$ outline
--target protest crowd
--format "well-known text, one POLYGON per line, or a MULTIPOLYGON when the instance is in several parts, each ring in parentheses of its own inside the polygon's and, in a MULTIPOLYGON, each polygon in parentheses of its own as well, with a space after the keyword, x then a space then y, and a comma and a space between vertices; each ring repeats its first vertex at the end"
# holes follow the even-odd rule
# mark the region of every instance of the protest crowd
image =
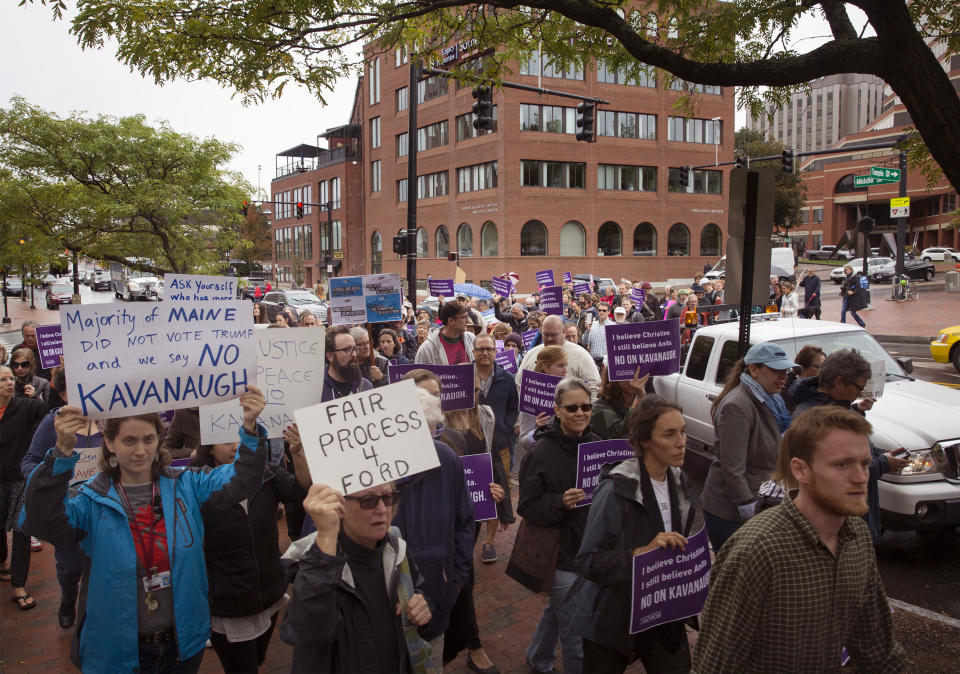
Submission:
MULTIPOLYGON (((235 369, 229 379, 196 377, 199 403, 188 407, 178 374, 188 358, 161 363, 164 384, 137 388, 131 374, 100 353, 79 367, 75 336, 152 322, 147 310, 110 316, 61 312, 63 347, 56 363, 43 362, 35 323, 23 324, 23 343, 0 358, 0 522, 4 522, 0 568, 16 611, 37 606, 29 591, 30 549, 52 544, 60 588, 59 627, 73 631, 72 662, 83 672, 197 672, 204 657, 217 657, 225 672, 256 672, 264 664, 274 633, 293 648, 292 672, 438 672, 466 651, 467 668, 483 674, 500 672, 485 650, 476 617, 474 551, 483 565, 498 562, 497 535, 516 529, 503 581, 546 595, 547 603, 525 651, 531 672, 622 672, 638 660, 648 672, 840 672, 846 659, 860 672, 905 672, 906 656, 897 643, 873 548, 879 532, 878 478, 905 460, 876 451, 868 440, 870 399, 859 399, 871 367, 856 351, 823 352, 811 344, 793 360, 775 344, 756 344, 735 364, 711 411, 718 442, 702 495, 694 493, 684 472, 685 424, 681 406, 653 393, 652 378, 670 370, 615 366, 611 358, 631 326, 655 324, 675 335, 675 372, 681 346, 699 326, 730 317, 697 308, 725 305, 723 282, 699 278, 688 288, 667 288, 659 296, 648 282, 595 288, 566 277, 521 297, 507 278, 494 279, 495 295, 481 297, 447 288, 434 305, 389 300, 380 276, 371 295, 360 297, 348 278, 331 285, 326 316, 286 310, 269 322, 258 301, 235 300, 245 315, 206 314, 223 338, 220 355, 249 341, 256 380, 235 369), (268 365, 282 349, 287 362, 320 360, 315 378, 305 363, 295 374, 268 365), (111 398, 85 379, 109 370, 116 386, 111 398), (351 293, 367 303, 358 305, 334 304, 351 293), (181 397, 168 411, 147 403, 181 397), (210 412, 209 405, 232 405, 231 412, 210 412), (235 334, 217 322, 237 320, 235 334), (280 526, 292 542, 281 550, 280 526)), ((798 302, 793 286, 776 289, 771 281, 771 300, 818 318, 817 294, 798 302)), ((216 349, 197 335, 198 368, 216 349)))

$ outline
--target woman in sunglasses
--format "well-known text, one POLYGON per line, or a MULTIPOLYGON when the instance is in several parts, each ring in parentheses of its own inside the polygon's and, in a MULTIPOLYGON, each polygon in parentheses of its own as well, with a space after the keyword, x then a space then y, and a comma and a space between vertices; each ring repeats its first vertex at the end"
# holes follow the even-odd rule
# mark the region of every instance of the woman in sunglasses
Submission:
POLYGON ((532 524, 541 527, 559 529, 559 550, 549 599, 526 653, 527 665, 536 672, 552 671, 558 640, 562 649, 563 673, 576 674, 582 671, 582 638, 572 628, 574 604, 567 600, 567 594, 577 578, 575 558, 580 547, 590 507, 576 507, 585 497, 584 491, 575 487, 578 444, 602 440, 589 427, 592 407, 590 390, 586 384, 578 379, 566 378, 558 384, 555 395, 555 417, 551 423, 539 427, 535 432, 535 445, 520 465, 518 513, 532 524))
POLYGON ((30 348, 19 348, 14 350, 11 356, 10 366, 16 379, 15 388, 15 395, 19 397, 26 397, 46 400, 49 387, 48 381, 36 375, 37 366, 36 355, 30 348))

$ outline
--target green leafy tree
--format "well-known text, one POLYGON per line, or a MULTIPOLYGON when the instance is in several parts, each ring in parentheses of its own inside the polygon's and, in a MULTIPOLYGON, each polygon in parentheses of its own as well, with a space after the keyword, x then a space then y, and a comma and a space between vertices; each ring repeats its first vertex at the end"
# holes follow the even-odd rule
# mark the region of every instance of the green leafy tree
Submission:
POLYGON ((159 273, 211 271, 236 242, 236 229, 241 219, 237 208, 251 188, 239 177, 222 169, 237 149, 237 145, 177 133, 165 124, 149 126, 142 116, 88 119, 76 114, 62 119, 15 97, 9 108, 0 110, 0 216, 36 230, 73 251, 159 273))
POLYGON ((801 176, 795 173, 785 173, 782 168, 781 154, 786 147, 781 142, 766 140, 760 132, 743 128, 735 133, 735 155, 746 158, 777 156, 777 159, 750 163, 751 168, 769 167, 775 170, 774 225, 785 235, 789 234, 789 230, 800 223, 800 213, 806 199, 806 185, 801 176))
POLYGON ((254 263, 270 259, 272 251, 272 243, 269 222, 265 214, 258 208, 248 208, 248 212, 239 228, 237 243, 232 253, 232 257, 240 260, 246 264, 247 270, 251 269, 254 263))
MULTIPOLYGON (((939 39, 954 53, 960 52, 960 4, 953 0, 806 0, 797 3, 778 0, 659 0, 636 4, 621 0, 488 0, 482 4, 461 0, 285 0, 276 4, 253 0, 185 0, 163 4, 149 0, 78 0, 70 29, 84 48, 98 48, 115 39, 119 61, 160 83, 177 78, 210 78, 238 92, 245 101, 279 95, 290 81, 300 83, 322 98, 338 78, 356 72, 348 54, 358 43, 377 42, 385 53, 401 44, 430 61, 441 47, 470 38, 480 51, 497 50, 479 75, 496 78, 510 71, 511 64, 540 46, 554 64, 584 66, 595 59, 634 75, 650 66, 658 70, 665 86, 675 77, 708 85, 741 86, 740 103, 761 114, 765 104, 786 102, 793 90, 818 77, 841 73, 871 73, 885 80, 902 101, 935 160, 956 189, 960 189, 960 99, 930 44, 939 39), (812 15, 826 19, 831 38, 804 54, 792 41, 801 18, 812 15), (847 12, 850 5, 865 13, 870 30, 858 30, 847 12)), ((67 7, 64 0, 42 0, 59 19, 67 7)), ((694 107, 695 94, 686 101, 694 107)))

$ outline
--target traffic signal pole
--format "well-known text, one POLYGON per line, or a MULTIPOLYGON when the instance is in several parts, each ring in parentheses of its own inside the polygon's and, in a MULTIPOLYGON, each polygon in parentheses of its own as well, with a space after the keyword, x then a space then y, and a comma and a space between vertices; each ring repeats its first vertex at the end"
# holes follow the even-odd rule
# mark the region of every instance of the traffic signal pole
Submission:
POLYGON ((406 246, 407 286, 409 299, 415 310, 417 306, 417 251, 416 247, 418 186, 417 172, 418 134, 417 126, 418 84, 424 70, 421 61, 411 61, 408 92, 408 135, 407 207, 406 246))

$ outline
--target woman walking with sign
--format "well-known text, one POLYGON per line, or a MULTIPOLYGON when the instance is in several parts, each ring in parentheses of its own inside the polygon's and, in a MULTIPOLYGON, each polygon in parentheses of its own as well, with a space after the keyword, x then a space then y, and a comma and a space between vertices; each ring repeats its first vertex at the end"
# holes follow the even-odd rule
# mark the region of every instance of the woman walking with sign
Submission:
MULTIPOLYGON (((524 538, 535 539, 545 543, 553 535, 553 557, 556 561, 552 573, 539 589, 549 588, 549 600, 526 652, 527 665, 536 672, 552 671, 558 640, 562 649, 563 673, 576 674, 582 671, 582 639, 573 629, 573 605, 567 596, 577 577, 574 559, 580 547, 589 508, 575 506, 586 497, 584 490, 576 488, 577 449, 579 444, 602 439, 589 430, 592 394, 585 382, 567 377, 556 388, 554 421, 535 430, 536 442, 532 450, 522 461, 519 474, 520 484, 517 511, 525 519, 518 533, 510 565, 523 565, 517 548, 524 548, 524 538)), ((521 574, 511 574, 515 579, 521 574)))
POLYGON ((583 671, 592 673, 623 672, 636 658, 641 660, 647 673, 689 672, 691 661, 684 623, 680 621, 668 623, 634 635, 629 634, 633 556, 657 548, 684 549, 689 535, 703 528, 703 517, 681 468, 684 459, 686 436, 681 407, 656 395, 643 398, 628 417, 628 434, 636 458, 603 467, 598 487, 595 491, 581 546, 576 558, 577 570, 581 577, 571 594, 575 609, 574 628, 583 638, 583 671))
POLYGON ((261 484, 267 457, 266 429, 256 423, 266 399, 257 388, 249 387, 239 398, 244 413, 236 462, 213 469, 175 471, 169 468, 169 453, 159 447, 163 423, 158 414, 144 414, 106 420, 99 464, 101 472, 83 484, 75 496, 67 492, 79 454, 74 451, 77 432, 89 424, 77 406, 62 407, 54 423, 58 441, 28 479, 23 529, 58 545, 77 540, 88 561, 82 577, 78 624, 70 657, 82 671, 103 672, 129 671, 190 673, 198 671, 210 629, 203 547, 204 526, 200 510, 212 497, 223 503, 237 503, 251 496, 261 484))

